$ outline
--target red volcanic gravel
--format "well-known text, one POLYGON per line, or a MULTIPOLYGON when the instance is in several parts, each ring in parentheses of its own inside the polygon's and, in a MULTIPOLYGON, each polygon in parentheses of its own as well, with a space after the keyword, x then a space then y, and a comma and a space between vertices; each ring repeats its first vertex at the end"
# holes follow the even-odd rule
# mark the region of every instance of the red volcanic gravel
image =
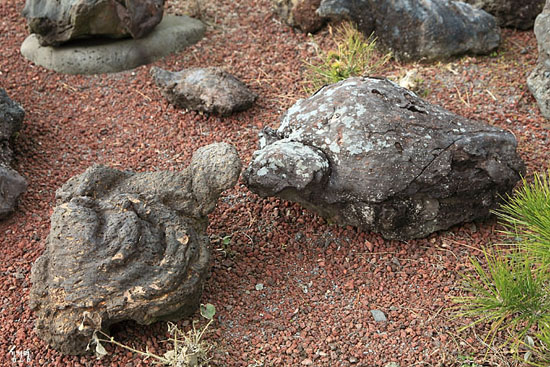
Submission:
MULTIPOLYGON (((218 312, 207 339, 216 344, 213 366, 385 366, 394 361, 400 366, 461 366, 457 359, 467 356, 481 364, 485 350, 480 339, 484 327, 459 333, 456 329, 466 321, 453 318, 451 297, 460 294, 460 273, 469 269, 469 256, 480 256, 480 246, 500 241, 496 221, 463 225, 422 240, 403 242, 383 240, 379 235, 330 224, 297 205, 275 199, 263 199, 251 193, 242 183, 224 194, 210 218, 209 234, 213 242, 212 273, 206 284, 202 302, 215 304, 218 312), (381 310, 389 321, 375 322, 370 310, 381 310), (231 236, 231 243, 222 247, 220 237, 231 236)), ((305 97, 302 82, 305 72, 302 60, 314 60, 316 43, 327 50, 333 45, 327 29, 311 38, 284 25, 271 13, 269 0, 221 0, 203 3, 203 18, 209 23, 206 38, 179 54, 153 64, 171 70, 195 66, 221 66, 244 81, 260 98, 251 110, 224 118, 177 110, 166 103, 150 78, 148 65, 117 74, 90 76, 61 75, 30 63, 21 56, 19 48, 27 34, 21 13, 23 0, 0 1, 0 86, 27 110, 23 129, 15 142, 15 168, 29 180, 29 189, 22 197, 17 211, 0 225, 0 366, 145 366, 151 362, 119 348, 107 347, 111 354, 99 361, 92 356, 66 357, 47 347, 33 332, 34 316, 28 306, 31 266, 44 249, 57 187, 95 162, 133 171, 176 170, 186 166, 193 151, 209 142, 226 141, 235 145, 246 165, 257 146, 257 134, 262 126, 277 127, 279 116, 299 98, 305 97)), ((536 63, 537 51, 534 33, 503 30, 504 43, 497 55, 465 58, 430 65, 389 63, 386 75, 397 76, 416 66, 422 81, 419 92, 429 100, 459 114, 508 129, 518 137, 520 151, 527 164, 529 173, 549 167, 549 130, 526 86, 526 77, 536 63)), ((112 332, 116 339, 133 346, 162 353, 165 347, 166 324, 143 326, 128 322, 114 326, 112 332)), ((490 356, 483 366, 514 366, 511 355, 490 356)), ((167 13, 181 13, 181 5, 169 0, 167 13)), ((181 320, 180 326, 189 327, 189 320, 181 320)))

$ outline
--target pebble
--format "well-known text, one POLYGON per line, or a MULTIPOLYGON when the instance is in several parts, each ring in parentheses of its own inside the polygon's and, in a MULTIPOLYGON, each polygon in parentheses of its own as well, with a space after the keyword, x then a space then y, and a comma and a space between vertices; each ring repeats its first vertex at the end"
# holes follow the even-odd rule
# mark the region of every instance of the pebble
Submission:
POLYGON ((373 317, 376 322, 385 322, 387 321, 387 317, 386 316, 382 311, 375 309, 370 311, 373 317))
POLYGON ((256 283, 255 289, 258 291, 260 291, 264 289, 264 285, 262 283, 258 283, 257 285, 256 283))

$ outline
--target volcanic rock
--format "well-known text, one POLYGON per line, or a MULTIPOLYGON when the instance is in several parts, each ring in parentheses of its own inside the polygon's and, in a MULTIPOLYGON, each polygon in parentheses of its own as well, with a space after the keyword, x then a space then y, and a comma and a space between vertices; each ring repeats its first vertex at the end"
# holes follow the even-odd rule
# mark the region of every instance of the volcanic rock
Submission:
POLYGON ((210 246, 206 233, 207 214, 213 210, 222 191, 233 186, 239 177, 241 164, 236 151, 230 144, 218 143, 201 148, 194 154, 191 164, 181 172, 132 173, 97 165, 89 168, 83 173, 68 180, 56 193, 57 204, 51 218, 51 229, 44 254, 34 264, 31 277, 30 307, 36 314, 36 333, 51 346, 65 354, 84 354, 95 330, 108 329, 110 325, 125 320, 133 320, 140 324, 149 324, 159 320, 177 320, 194 312, 198 306, 204 280, 209 270, 210 246))
POLYGON ((165 98, 176 107, 216 114, 224 116, 229 115, 234 112, 245 110, 253 104, 257 96, 247 88, 245 84, 232 75, 219 68, 191 68, 182 70, 178 72, 170 72, 157 67, 152 67, 151 73, 155 82, 160 88, 165 98))
POLYGON ((320 4, 321 0, 272 0, 273 9, 286 24, 299 29, 306 33, 312 33, 320 29, 325 24, 325 19, 319 16, 316 11, 320 4))
POLYGON ((27 20, 30 31, 38 35, 39 42, 43 46, 57 46, 68 41, 81 38, 100 37, 121 38, 129 36, 140 38, 151 32, 154 27, 162 20, 164 0, 27 0, 22 14, 27 20))
POLYGON ((352 78, 323 88, 307 99, 300 100, 285 113, 278 130, 264 129, 260 141, 260 150, 256 151, 243 176, 248 188, 262 196, 276 196, 299 203, 336 223, 355 226, 366 230, 379 232, 386 238, 403 240, 421 237, 466 221, 487 217, 503 195, 510 192, 524 171, 524 164, 516 152, 516 140, 512 133, 502 129, 464 118, 423 100, 411 92, 385 79, 367 78, 352 78))
POLYGON ((478 8, 482 9, 496 17, 499 25, 503 27, 510 27, 525 30, 529 29, 533 27, 536 16, 541 13, 545 2, 544 0, 464 0, 464 2, 468 3, 478 8))
POLYGON ((357 24, 359 29, 367 36, 374 31, 380 44, 393 52, 396 57, 403 60, 422 59, 430 60, 447 58, 451 56, 467 53, 486 54, 497 48, 500 42, 500 30, 494 17, 486 12, 459 1, 441 0, 381 0, 322 0, 317 13, 323 17, 350 19, 357 24))
POLYGON ((537 39, 539 55, 536 67, 527 79, 527 84, 529 89, 537 101, 541 113, 545 118, 550 119, 550 0, 547 0, 543 12, 537 16, 534 27, 535 35, 537 39))
POLYGON ((15 209, 18 197, 27 189, 27 182, 19 173, 10 167, 13 157, 13 153, 11 147, 11 142, 13 137, 22 127, 25 112, 21 106, 9 98, 5 90, 0 87, 0 219, 4 218, 15 209))

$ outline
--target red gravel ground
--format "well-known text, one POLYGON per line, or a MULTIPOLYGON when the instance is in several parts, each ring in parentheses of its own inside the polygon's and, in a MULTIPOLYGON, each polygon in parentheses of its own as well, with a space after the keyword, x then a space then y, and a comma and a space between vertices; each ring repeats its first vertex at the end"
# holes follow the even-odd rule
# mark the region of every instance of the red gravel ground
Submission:
MULTIPOLYGON (((214 250, 212 274, 205 286, 202 302, 215 304, 218 312, 208 339, 216 344, 213 366, 385 366, 392 361, 401 366, 475 366, 463 359, 482 361, 485 348, 480 338, 484 330, 456 331, 466 320, 453 320, 451 297, 460 294, 460 273, 469 268, 468 256, 480 256, 480 246, 500 241, 496 221, 463 225, 419 241, 384 241, 379 235, 333 225, 294 204, 275 199, 261 199, 240 184, 224 194, 212 216, 209 230, 214 250), (376 323, 369 311, 379 308, 388 316, 388 323, 376 323), (220 237, 231 236, 231 243, 223 247, 220 237)), ((271 12, 268 0, 221 0, 203 5, 203 17, 210 25, 203 41, 183 52, 154 64, 173 71, 192 66, 221 66, 247 83, 260 96, 254 108, 226 119, 173 109, 165 102, 149 77, 149 65, 118 74, 91 76, 60 75, 29 63, 20 55, 19 48, 27 34, 21 14, 23 0, 0 1, 0 86, 26 109, 25 127, 16 140, 16 168, 30 183, 16 213, 0 224, 0 318, 0 366, 143 366, 150 363, 123 350, 107 347, 111 353, 101 361, 92 356, 66 357, 47 347, 33 332, 34 315, 28 308, 31 266, 44 249, 57 187, 95 162, 140 172, 161 169, 177 170, 185 166, 194 150, 213 141, 227 141, 235 145, 246 165, 257 145, 257 133, 264 125, 277 126, 280 114, 304 94, 302 82, 305 72, 302 59, 312 60, 316 53, 312 39, 285 26, 271 12)), ((407 69, 418 67, 422 82, 419 93, 454 112, 514 131, 530 173, 549 167, 549 124, 543 119, 526 87, 526 77, 538 57, 534 32, 503 31, 504 44, 495 56, 467 57, 447 63, 421 65, 389 64, 386 75, 403 75, 407 69)), ((111 330, 118 341, 163 353, 167 327, 162 323, 146 327, 124 322, 111 330)), ((510 355, 489 355, 484 367, 516 365, 510 355)), ((313 37, 324 50, 332 45, 326 29, 313 37)), ((167 12, 180 13, 182 5, 169 1, 167 12)), ((189 326, 189 320, 180 323, 181 327, 189 326)))

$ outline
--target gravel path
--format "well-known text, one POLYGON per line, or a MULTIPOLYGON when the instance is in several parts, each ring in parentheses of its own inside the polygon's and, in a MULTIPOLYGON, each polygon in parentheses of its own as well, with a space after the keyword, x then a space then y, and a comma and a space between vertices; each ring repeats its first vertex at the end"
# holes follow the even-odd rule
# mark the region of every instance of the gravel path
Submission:
MULTIPOLYGON (((468 256, 480 256, 480 246, 499 241, 498 226, 494 221, 464 225, 425 239, 406 242, 385 241, 378 235, 333 225, 295 205, 275 199, 263 200, 239 183, 236 188, 225 193, 212 216, 209 231, 214 247, 213 268, 202 299, 217 306, 217 320, 207 338, 217 344, 213 366, 388 366, 461 366, 458 360, 471 357, 480 361, 486 351, 479 338, 483 330, 456 332, 463 320, 452 320, 451 297, 459 294, 460 272, 468 269, 468 256), (388 321, 375 321, 372 310, 383 312, 388 321), (230 244, 222 245, 221 237, 231 236, 230 244)), ((221 0, 203 5, 203 16, 210 26, 205 39, 184 52, 153 64, 173 71, 190 66, 221 66, 238 77, 260 96, 254 108, 228 118, 210 117, 174 109, 165 102, 149 76, 149 65, 118 74, 91 76, 60 75, 28 63, 18 51, 27 34, 21 12, 24 2, 20 0, 0 1, 0 86, 26 109, 25 127, 17 139, 15 168, 30 181, 16 213, 0 224, 0 366, 142 366, 150 364, 120 349, 108 348, 112 353, 102 361, 91 357, 65 357, 47 347, 33 332, 34 315, 28 310, 30 267, 44 249, 57 187, 95 162, 140 172, 161 169, 177 170, 187 164, 194 149, 217 140, 235 144, 246 165, 257 145, 257 133, 263 125, 277 126, 280 114, 297 99, 305 96, 301 82, 304 72, 302 60, 316 56, 312 39, 281 24, 271 12, 268 0, 221 0)), ((457 60, 429 65, 389 64, 386 75, 399 75, 416 65, 423 80, 420 91, 427 99, 463 115, 509 129, 515 133, 530 173, 548 168, 550 126, 541 116, 526 86, 526 77, 537 59, 536 41, 532 32, 505 31, 503 46, 497 55, 457 60)), ((123 322, 112 330, 117 341, 163 353, 166 327, 162 322, 148 327, 123 322)), ((514 366, 510 356, 490 356, 487 366, 514 366)), ((313 38, 324 50, 332 45, 327 29, 313 38)), ((170 0, 167 12, 181 13, 181 5, 170 0)), ((189 320, 180 322, 182 327, 189 326, 189 320)))

